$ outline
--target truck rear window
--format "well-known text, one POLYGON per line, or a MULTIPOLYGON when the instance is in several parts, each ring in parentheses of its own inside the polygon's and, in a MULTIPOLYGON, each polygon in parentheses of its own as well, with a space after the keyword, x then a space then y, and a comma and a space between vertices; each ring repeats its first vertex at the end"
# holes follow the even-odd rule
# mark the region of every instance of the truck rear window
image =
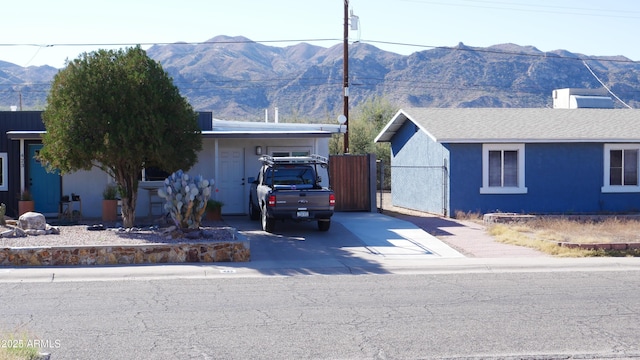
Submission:
POLYGON ((294 167, 277 167, 268 169, 266 173, 266 179, 265 183, 271 185, 314 185, 315 181, 314 171, 312 167, 303 167, 298 166, 294 167))

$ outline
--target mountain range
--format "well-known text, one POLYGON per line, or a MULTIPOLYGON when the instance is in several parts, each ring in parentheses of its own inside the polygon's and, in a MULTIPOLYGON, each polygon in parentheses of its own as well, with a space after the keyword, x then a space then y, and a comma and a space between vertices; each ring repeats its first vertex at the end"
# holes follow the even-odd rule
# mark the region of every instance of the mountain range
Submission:
MULTIPOLYGON (((403 55, 385 51, 366 43, 355 43, 349 45, 349 92, 350 108, 376 96, 382 97, 398 107, 552 107, 551 90, 562 88, 608 88, 620 99, 615 106, 640 107, 640 64, 622 56, 587 56, 564 50, 544 52, 530 46, 502 44, 484 48, 466 46, 460 42, 457 46, 436 48, 403 55)), ((328 48, 302 43, 286 47, 274 47, 254 42, 244 37, 217 36, 201 44, 177 43, 151 46, 146 53, 161 64, 196 110, 213 112, 215 119, 262 121, 268 108, 273 118, 273 108, 278 107, 281 121, 333 121, 343 111, 343 45, 339 44, 328 48)), ((51 80, 58 70, 50 66, 24 67, 0 61, 0 110, 8 110, 10 105, 22 104, 23 109, 43 109, 51 80)))

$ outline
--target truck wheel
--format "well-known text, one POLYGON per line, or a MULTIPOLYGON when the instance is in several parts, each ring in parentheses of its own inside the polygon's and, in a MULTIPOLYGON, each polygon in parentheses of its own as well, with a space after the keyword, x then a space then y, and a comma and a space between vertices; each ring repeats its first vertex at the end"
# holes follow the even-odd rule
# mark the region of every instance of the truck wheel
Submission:
POLYGON ((272 233, 275 229, 275 219, 268 217, 266 209, 264 206, 261 212, 261 220, 262 230, 268 232, 272 233))
POLYGON ((260 214, 257 208, 255 207, 250 198, 249 203, 249 216, 251 220, 257 220, 260 218, 260 214))
POLYGON ((328 231, 330 228, 331 223, 330 220, 325 220, 327 221, 321 220, 319 220, 318 223, 318 229, 321 231, 328 231))

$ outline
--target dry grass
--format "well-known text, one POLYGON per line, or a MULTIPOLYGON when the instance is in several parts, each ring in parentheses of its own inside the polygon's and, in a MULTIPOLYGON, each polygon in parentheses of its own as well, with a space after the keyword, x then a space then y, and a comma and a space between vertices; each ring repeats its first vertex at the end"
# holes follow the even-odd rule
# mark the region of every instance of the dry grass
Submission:
POLYGON ((640 220, 636 219, 618 218, 613 217, 596 220, 573 220, 565 218, 540 217, 524 223, 496 224, 489 227, 488 232, 500 242, 530 247, 557 256, 575 257, 594 256, 640 256, 640 252, 636 249, 622 251, 616 250, 588 250, 559 246, 558 243, 594 244, 611 243, 633 243, 640 242, 640 220))
POLYGON ((553 241, 560 241, 580 243, 619 243, 640 242, 640 221, 637 219, 610 217, 599 220, 572 220, 564 218, 550 218, 540 217, 525 225, 538 232, 540 237, 553 241))
POLYGON ((478 212, 468 212, 456 211, 453 217, 456 219, 463 220, 478 222, 482 222, 483 218, 483 214, 478 212))
POLYGON ((38 348, 32 346, 29 342, 30 337, 26 333, 16 334, 13 333, 5 334, 0 333, 0 341, 2 341, 2 345, 0 348, 0 360, 34 360, 40 358, 40 353, 38 348))

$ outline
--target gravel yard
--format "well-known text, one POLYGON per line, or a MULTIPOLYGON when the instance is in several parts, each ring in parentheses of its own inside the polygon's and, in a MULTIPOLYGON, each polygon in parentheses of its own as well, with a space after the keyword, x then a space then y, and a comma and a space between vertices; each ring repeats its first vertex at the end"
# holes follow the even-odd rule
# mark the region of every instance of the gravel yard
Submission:
POLYGON ((114 227, 107 227, 103 230, 88 230, 88 225, 79 225, 59 226, 60 234, 56 234, 8 238, 0 238, 0 248, 15 247, 71 246, 78 245, 125 245, 158 244, 211 241, 230 240, 234 237, 232 229, 223 225, 219 226, 202 226, 200 237, 192 238, 183 236, 175 237, 175 232, 170 232, 168 228, 153 227, 125 229, 114 227))

